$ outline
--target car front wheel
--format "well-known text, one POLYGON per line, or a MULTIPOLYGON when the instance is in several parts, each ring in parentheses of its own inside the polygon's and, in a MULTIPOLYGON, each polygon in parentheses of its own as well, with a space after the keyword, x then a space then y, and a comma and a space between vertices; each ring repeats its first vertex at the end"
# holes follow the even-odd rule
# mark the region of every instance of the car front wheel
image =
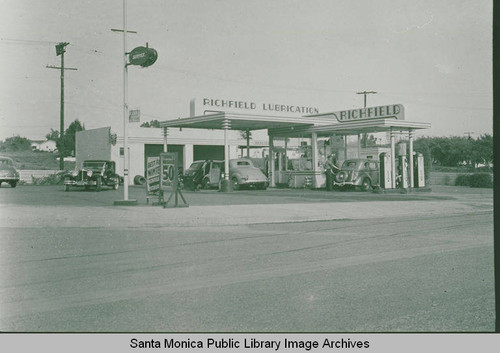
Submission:
POLYGON ((117 178, 112 178, 111 180, 113 184, 112 186, 114 190, 118 190, 119 188, 119 179, 117 178))
POLYGON ((98 177, 96 180, 96 192, 100 192, 102 188, 102 182, 101 178, 98 177))
POLYGON ((17 181, 11 181, 10 184, 12 188, 15 188, 17 184, 17 181))
POLYGON ((235 190, 239 190, 239 186, 240 188, 237 178, 232 178, 231 183, 232 189, 235 190))
POLYGON ((371 188, 371 183, 369 179, 368 178, 364 178, 366 179, 363 179, 363 181, 361 185, 361 190, 364 191, 369 191, 371 188))

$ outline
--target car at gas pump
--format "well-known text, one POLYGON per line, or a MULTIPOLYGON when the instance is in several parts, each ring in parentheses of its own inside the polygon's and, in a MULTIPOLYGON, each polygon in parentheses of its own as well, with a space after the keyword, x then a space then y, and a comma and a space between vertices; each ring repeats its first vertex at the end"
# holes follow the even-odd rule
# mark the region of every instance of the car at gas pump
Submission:
POLYGON ((379 167, 379 163, 377 160, 365 159, 349 159, 344 162, 340 170, 337 174, 333 186, 342 189, 356 187, 363 191, 367 191, 375 187, 380 186, 379 167))
POLYGON ((230 160, 229 165, 229 179, 233 190, 238 190, 244 187, 254 187, 261 190, 266 190, 269 185, 268 179, 264 174, 259 168, 255 167, 250 159, 240 158, 242 159, 234 159, 230 160))

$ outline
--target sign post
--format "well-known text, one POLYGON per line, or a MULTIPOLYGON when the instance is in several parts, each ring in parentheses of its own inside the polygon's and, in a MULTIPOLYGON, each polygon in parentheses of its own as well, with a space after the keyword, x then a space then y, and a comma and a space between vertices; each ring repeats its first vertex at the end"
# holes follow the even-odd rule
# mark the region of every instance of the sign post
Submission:
POLYGON ((181 192, 179 183, 178 168, 178 158, 176 152, 166 152, 160 154, 160 195, 164 198, 166 188, 169 187, 171 188, 171 192, 169 198, 165 201, 161 200, 162 205, 163 203, 163 208, 167 208, 169 203, 174 195, 174 207, 188 207, 189 205, 186 201, 181 192), (179 204, 178 197, 181 197, 183 204, 179 204))

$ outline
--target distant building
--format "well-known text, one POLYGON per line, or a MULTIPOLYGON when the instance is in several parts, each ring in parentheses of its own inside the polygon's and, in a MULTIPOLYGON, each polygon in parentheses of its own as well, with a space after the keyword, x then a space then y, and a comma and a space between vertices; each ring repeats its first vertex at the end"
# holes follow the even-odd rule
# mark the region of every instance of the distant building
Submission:
POLYGON ((55 141, 51 140, 32 140, 31 143, 31 147, 33 151, 36 151, 53 152, 57 150, 56 143, 55 141))

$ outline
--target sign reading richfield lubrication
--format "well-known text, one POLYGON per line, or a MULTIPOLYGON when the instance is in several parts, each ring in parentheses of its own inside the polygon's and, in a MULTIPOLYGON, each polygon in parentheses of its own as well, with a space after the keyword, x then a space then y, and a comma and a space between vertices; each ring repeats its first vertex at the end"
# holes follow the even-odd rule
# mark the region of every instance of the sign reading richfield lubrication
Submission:
POLYGON ((191 116, 203 115, 221 111, 225 112, 234 113, 260 115, 283 116, 299 116, 319 114, 319 109, 313 106, 298 104, 286 104, 279 102, 261 102, 250 100, 236 100, 208 97, 203 97, 201 98, 192 99, 190 108, 191 116))
POLYGON ((381 119, 386 118, 394 118, 398 120, 404 120, 404 109, 403 105, 399 104, 391 105, 361 108, 359 109, 346 110, 322 114, 319 116, 324 117, 331 117, 335 119, 340 122, 352 121, 357 120, 381 119))

